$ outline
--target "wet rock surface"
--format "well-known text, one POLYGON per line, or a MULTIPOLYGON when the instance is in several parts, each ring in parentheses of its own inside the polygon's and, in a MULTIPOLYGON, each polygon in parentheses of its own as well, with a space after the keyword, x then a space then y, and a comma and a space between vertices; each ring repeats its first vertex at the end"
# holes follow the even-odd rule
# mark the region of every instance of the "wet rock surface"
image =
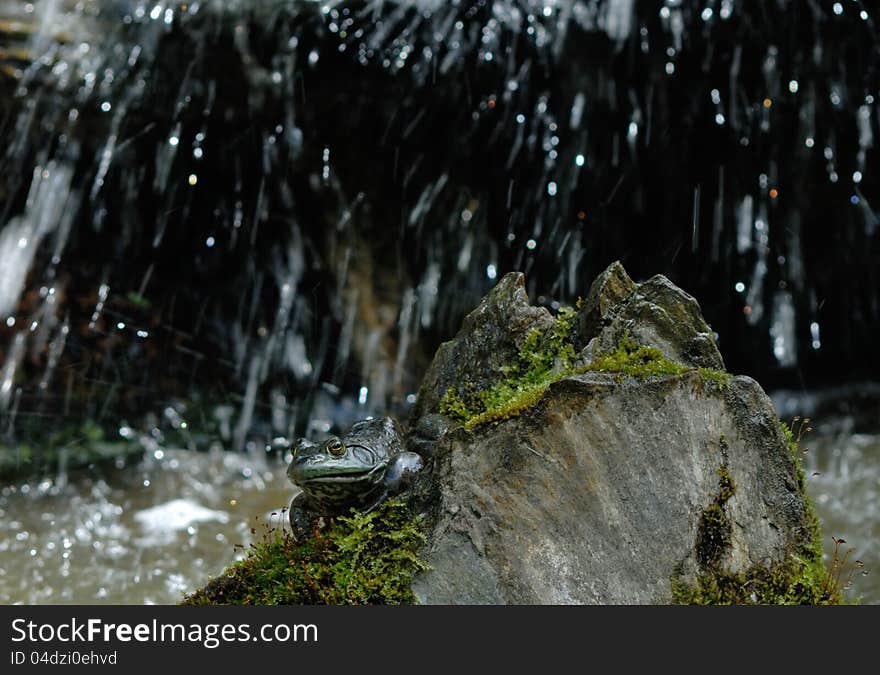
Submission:
POLYGON ((703 318, 697 301, 662 275, 657 275, 640 284, 635 284, 618 261, 604 271, 593 284, 579 312, 578 339, 582 344, 597 340, 591 347, 593 354, 614 348, 624 337, 629 336, 641 344, 656 347, 669 359, 689 365, 724 370, 724 362, 715 343, 713 333, 703 318))

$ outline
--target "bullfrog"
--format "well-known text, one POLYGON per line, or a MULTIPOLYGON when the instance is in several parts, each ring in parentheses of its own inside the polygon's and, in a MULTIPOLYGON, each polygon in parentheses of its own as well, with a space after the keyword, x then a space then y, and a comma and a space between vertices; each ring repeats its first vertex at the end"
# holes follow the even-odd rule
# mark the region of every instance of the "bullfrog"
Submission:
POLYGON ((360 421, 354 424, 344 437, 332 436, 318 444, 302 439, 296 443, 287 473, 290 481, 303 490, 291 503, 290 518, 295 530, 303 523, 304 511, 312 515, 333 515, 346 512, 351 507, 366 511, 374 509, 388 497, 406 488, 423 465, 422 456, 407 450, 401 428, 393 418, 383 417, 360 421))

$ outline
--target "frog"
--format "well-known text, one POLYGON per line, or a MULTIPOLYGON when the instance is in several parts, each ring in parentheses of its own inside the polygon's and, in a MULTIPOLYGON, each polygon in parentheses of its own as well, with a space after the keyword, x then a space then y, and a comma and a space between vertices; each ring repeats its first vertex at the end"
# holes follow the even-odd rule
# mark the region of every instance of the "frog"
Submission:
POLYGON ((357 422, 342 437, 334 435, 317 444, 301 438, 295 445, 292 459, 287 470, 288 479, 303 491, 291 502, 290 519, 294 530, 301 530, 303 523, 316 515, 331 516, 342 514, 353 508, 366 513, 372 511, 389 497, 407 488, 424 465, 422 455, 406 449, 406 441, 400 425, 395 419, 387 417, 370 418, 357 422))

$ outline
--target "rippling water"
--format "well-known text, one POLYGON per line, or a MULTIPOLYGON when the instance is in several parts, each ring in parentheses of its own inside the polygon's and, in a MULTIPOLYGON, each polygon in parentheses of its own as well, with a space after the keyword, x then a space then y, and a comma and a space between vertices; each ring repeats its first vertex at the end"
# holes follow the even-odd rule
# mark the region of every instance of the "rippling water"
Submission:
POLYGON ((173 603, 220 571, 235 557, 234 545, 250 543, 252 527, 260 534, 275 512, 289 502, 292 491, 280 463, 233 453, 198 453, 180 450, 164 450, 149 454, 140 465, 107 471, 102 477, 72 476, 61 488, 48 480, 4 487, 0 493, 0 603, 111 603, 115 604, 173 603))
POLYGON ((821 435, 804 443, 808 450, 805 463, 808 479, 808 492, 813 498, 822 523, 826 552, 829 556, 833 549, 832 536, 847 540, 840 550, 853 546, 856 550, 850 557, 850 561, 861 560, 865 563, 865 573, 850 566, 843 576, 853 571, 852 587, 846 597, 868 604, 880 604, 880 434, 852 434, 843 431, 821 435))

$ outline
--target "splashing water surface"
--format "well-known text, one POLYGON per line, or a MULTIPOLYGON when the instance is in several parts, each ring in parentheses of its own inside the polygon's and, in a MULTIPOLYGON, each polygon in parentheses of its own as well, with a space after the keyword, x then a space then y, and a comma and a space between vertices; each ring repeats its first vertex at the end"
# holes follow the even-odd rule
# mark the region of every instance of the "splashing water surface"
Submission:
POLYGON ((279 464, 252 461, 236 453, 196 453, 185 450, 166 450, 148 455, 139 464, 93 476, 72 475, 61 488, 52 480, 9 485, 0 490, 0 603, 116 604, 175 603, 217 574, 242 553, 235 545, 245 545, 263 535, 267 526, 282 526, 281 509, 289 503, 293 490, 279 464))

